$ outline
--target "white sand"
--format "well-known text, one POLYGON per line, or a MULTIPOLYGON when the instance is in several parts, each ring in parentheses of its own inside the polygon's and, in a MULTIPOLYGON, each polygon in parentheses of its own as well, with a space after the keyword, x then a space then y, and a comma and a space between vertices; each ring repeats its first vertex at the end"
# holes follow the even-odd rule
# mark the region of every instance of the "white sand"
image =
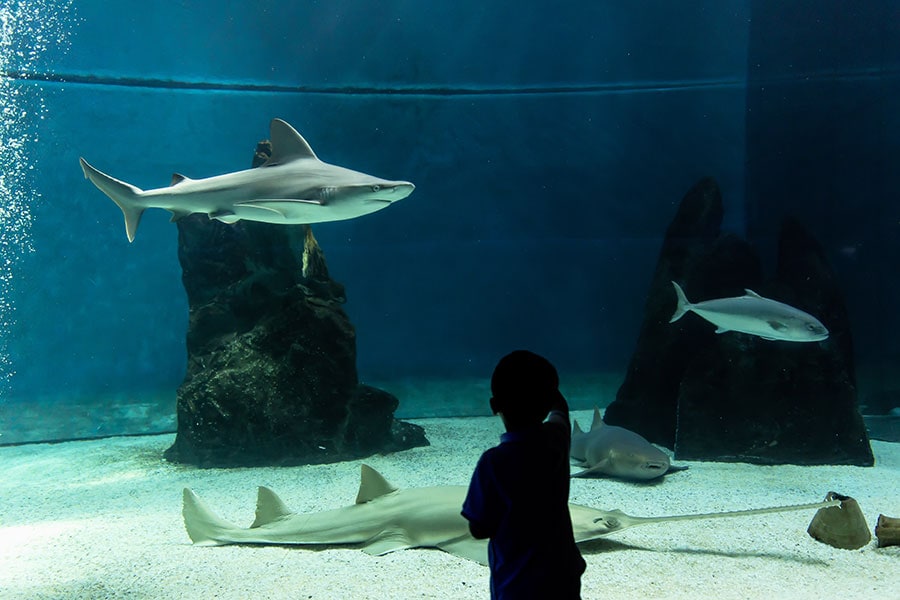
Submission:
MULTIPOLYGON (((312 598, 317 599, 415 598, 466 599, 487 597, 488 569, 437 550, 415 549, 374 558, 354 548, 193 547, 181 521, 181 488, 189 485, 223 517, 247 526, 254 516, 256 485, 272 486, 296 511, 317 511, 352 503, 358 486, 359 462, 289 468, 201 470, 168 464, 159 458, 174 436, 158 436, 0 448, 3 471, 0 492, 0 598, 145 598, 178 599, 312 598)), ((845 599, 900 598, 900 547, 877 549, 874 541, 859 551, 839 550, 810 539, 806 532, 814 511, 740 518, 638 526, 581 547, 589 567, 583 579, 583 598, 845 599)), ((635 516, 730 510, 820 501, 830 489, 857 498, 872 528, 879 513, 900 518, 900 444, 873 442, 877 467, 769 467, 722 463, 690 463, 689 471, 672 474, 656 485, 638 485, 602 479, 572 481, 572 501, 605 509, 620 508, 635 516)), ((466 483, 480 452, 497 441, 501 425, 496 418, 422 419, 432 446, 365 460, 397 485, 404 487, 466 483)), ((584 423, 591 419, 587 411, 575 414, 584 423)))

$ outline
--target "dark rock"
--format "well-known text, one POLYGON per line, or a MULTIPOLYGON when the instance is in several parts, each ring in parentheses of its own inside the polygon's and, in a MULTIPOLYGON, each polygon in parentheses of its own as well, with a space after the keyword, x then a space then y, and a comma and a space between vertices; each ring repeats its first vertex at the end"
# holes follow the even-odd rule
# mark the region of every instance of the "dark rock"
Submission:
POLYGON ((857 408, 851 334, 845 304, 819 244, 794 220, 785 221, 780 237, 777 278, 764 283, 760 262, 750 245, 734 236, 720 233, 721 199, 715 182, 706 178, 686 195, 666 236, 645 309, 645 316, 636 350, 615 401, 606 409, 605 422, 625 427, 674 450, 677 459, 738 461, 758 463, 831 464, 870 465, 874 462, 862 418, 857 408), (830 331, 829 339, 820 343, 775 342, 742 333, 714 334, 714 326, 692 314, 670 325, 676 302, 671 280, 681 283, 691 301, 742 295, 745 287, 818 316, 830 331))
POLYGON ((685 373, 678 397, 678 424, 675 447, 676 456, 684 461, 708 459, 766 464, 841 464, 872 465, 872 460, 864 423, 856 408, 855 390, 841 356, 829 344, 777 343, 742 334, 723 335, 703 353, 698 354, 685 373))
POLYGON ((392 418, 399 401, 387 392, 357 383, 355 331, 343 309, 344 288, 329 277, 324 257, 309 226, 284 226, 242 221, 230 226, 198 214, 179 219, 179 256, 190 309, 187 339, 188 369, 177 395, 177 437, 165 456, 168 460, 205 466, 231 466, 316 463, 336 461, 429 444, 421 428, 392 418))
POLYGON ((421 427, 394 419, 392 416, 399 404, 398 398, 385 391, 365 384, 358 386, 356 392, 350 403, 347 424, 346 442, 350 450, 361 455, 366 455, 378 452, 390 452, 428 444, 421 427), (385 440, 385 432, 390 432, 389 438, 385 440))
POLYGON ((668 324, 676 305, 671 281, 683 282, 689 293, 705 296, 723 289, 740 294, 747 282, 758 283, 761 278, 761 268, 749 245, 733 236, 719 234, 724 212, 720 190, 713 179, 707 178, 698 182, 684 197, 667 231, 645 306, 645 316, 640 332, 636 351, 633 355, 624 381, 617 393, 616 400, 605 410, 604 421, 639 433, 650 441, 670 448, 674 448, 677 412, 676 400, 683 376, 699 345, 709 344, 715 337, 712 329, 698 319, 683 319, 673 324, 668 324))
POLYGON ((854 354, 849 316, 842 292, 821 246, 805 228, 795 218, 786 218, 782 224, 778 241, 778 252, 775 281, 771 291, 784 302, 815 314, 830 329, 829 342, 834 344, 840 355, 850 383, 856 385, 854 354))

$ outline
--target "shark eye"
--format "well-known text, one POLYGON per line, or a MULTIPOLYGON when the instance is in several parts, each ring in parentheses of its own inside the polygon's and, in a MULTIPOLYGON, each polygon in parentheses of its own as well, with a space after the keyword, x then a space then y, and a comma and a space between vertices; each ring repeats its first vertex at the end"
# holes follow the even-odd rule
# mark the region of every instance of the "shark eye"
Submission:
POLYGON ((371 186, 371 188, 373 192, 377 192, 380 191, 381 187, 380 185, 376 184, 375 184, 371 186))

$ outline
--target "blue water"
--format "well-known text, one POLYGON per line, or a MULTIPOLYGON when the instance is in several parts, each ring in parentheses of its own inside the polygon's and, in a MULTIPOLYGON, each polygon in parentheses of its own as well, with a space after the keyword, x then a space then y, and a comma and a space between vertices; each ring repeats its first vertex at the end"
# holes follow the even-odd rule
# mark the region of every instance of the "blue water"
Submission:
MULTIPOLYGON (((166 2, 46 1, 3 3, 2 88, 5 94, 4 135, 23 144, 18 154, 3 140, 3 254, 2 406, 26 406, 37 415, 80 414, 89 425, 106 403, 174 405, 174 392, 184 375, 187 308, 177 257, 177 234, 165 211, 146 212, 133 245, 126 241, 120 210, 81 177, 79 155, 118 178, 148 189, 168 184, 172 170, 197 178, 244 168, 274 115, 293 123, 323 160, 417 185, 413 195, 396 206, 357 220, 313 226, 333 277, 347 287, 347 311, 357 330, 359 376, 371 381, 486 378, 498 356, 517 346, 539 350, 573 378, 624 371, 639 331, 645 297, 663 234, 681 197, 698 178, 712 174, 724 191, 727 228, 750 238, 769 259, 782 216, 797 215, 823 245, 846 294, 863 385, 871 389, 900 389, 896 267, 900 254, 900 170, 900 2, 775 1, 511 2, 166 2)), ((406 414, 453 413, 453 407, 406 406, 406 414)), ((459 398, 457 413, 472 411, 471 398, 459 398)))

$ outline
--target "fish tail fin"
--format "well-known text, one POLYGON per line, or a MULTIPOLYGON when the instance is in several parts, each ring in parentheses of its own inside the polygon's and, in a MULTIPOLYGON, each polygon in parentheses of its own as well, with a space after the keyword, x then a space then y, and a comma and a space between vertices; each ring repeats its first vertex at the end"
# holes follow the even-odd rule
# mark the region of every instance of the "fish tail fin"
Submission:
POLYGON ((183 497, 183 516, 186 530, 193 543, 199 545, 222 545, 228 543, 221 538, 222 531, 236 528, 235 526, 214 514, 190 488, 184 488, 183 497))
POLYGON ((280 497, 272 490, 261 485, 258 489, 258 496, 256 513, 256 517, 250 528, 258 527, 272 522, 282 517, 292 514, 280 497))
POLYGON ((126 232, 129 242, 133 242, 140 219, 145 208, 139 205, 138 199, 143 192, 140 188, 118 180, 98 170, 89 164, 84 158, 80 158, 80 162, 85 177, 117 204, 123 213, 125 222, 126 232))
POLYGON ((692 306, 679 284, 674 281, 672 281, 677 297, 677 306, 675 311, 669 322, 671 323, 677 321, 692 308, 692 306))

